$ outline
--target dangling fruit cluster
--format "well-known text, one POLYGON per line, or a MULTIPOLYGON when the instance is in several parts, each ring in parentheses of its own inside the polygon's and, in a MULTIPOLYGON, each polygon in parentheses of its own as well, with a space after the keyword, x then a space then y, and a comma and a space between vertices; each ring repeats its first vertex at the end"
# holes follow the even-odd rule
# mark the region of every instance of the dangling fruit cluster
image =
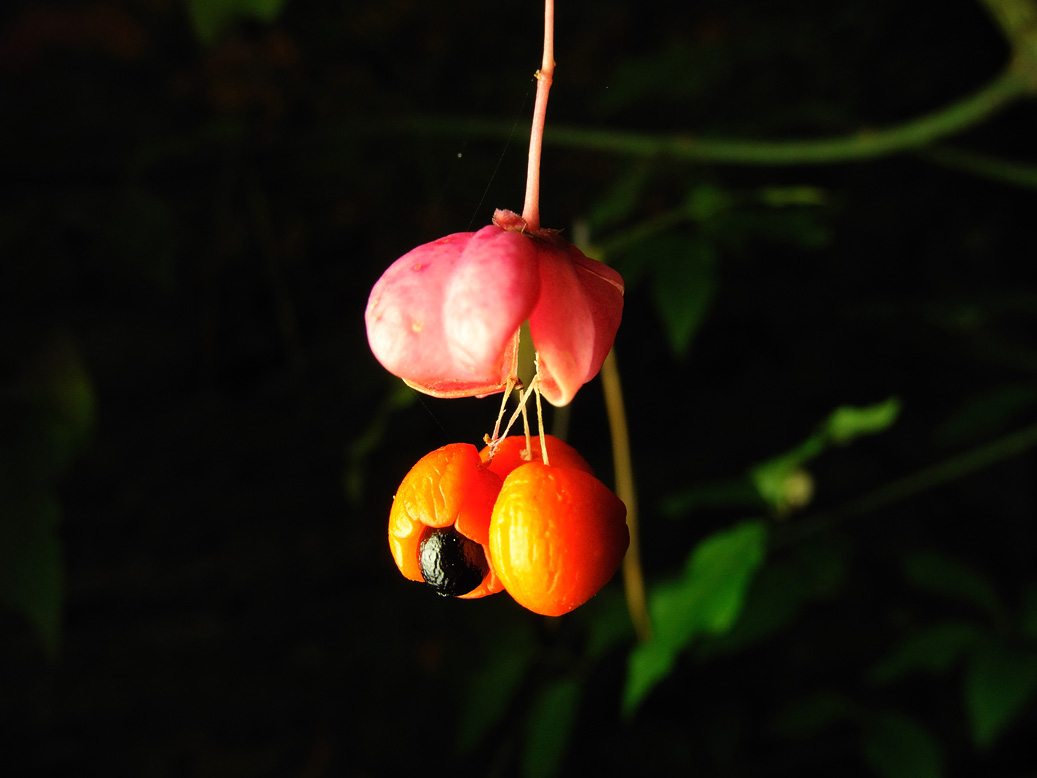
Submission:
POLYGON ((577 450, 552 436, 546 436, 549 464, 544 464, 539 437, 532 439, 527 460, 525 436, 513 436, 502 440, 491 459, 489 447, 479 451, 472 444, 452 443, 426 455, 407 474, 395 495, 389 522, 389 543, 395 561, 405 578, 426 583, 442 595, 472 599, 507 590, 519 604, 539 614, 557 616, 577 608, 601 589, 618 569, 629 543, 625 505, 595 475, 577 450))

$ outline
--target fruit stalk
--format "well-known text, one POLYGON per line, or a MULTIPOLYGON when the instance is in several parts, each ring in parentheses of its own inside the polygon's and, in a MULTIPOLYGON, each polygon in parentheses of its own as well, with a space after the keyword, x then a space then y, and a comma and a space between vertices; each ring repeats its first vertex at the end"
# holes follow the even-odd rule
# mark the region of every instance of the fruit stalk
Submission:
POLYGON ((531 132, 528 158, 526 191, 522 215, 527 231, 534 232, 540 229, 539 198, 541 149, 546 118, 547 104, 555 66, 553 53, 554 9, 554 0, 545 0, 545 19, 543 56, 541 68, 536 75, 538 81, 531 132))

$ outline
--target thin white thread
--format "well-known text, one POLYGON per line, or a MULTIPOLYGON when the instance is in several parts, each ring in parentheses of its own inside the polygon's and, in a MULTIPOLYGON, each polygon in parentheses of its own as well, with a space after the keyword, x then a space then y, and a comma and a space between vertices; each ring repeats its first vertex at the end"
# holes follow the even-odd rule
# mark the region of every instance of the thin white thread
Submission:
POLYGON ((490 177, 470 220, 466 229, 467 231, 471 231, 479 216, 481 210, 494 181, 505 156, 512 143, 517 128, 522 120, 525 111, 525 107, 528 102, 531 91, 531 88, 527 88, 522 104, 519 110, 501 154, 498 158, 490 177))

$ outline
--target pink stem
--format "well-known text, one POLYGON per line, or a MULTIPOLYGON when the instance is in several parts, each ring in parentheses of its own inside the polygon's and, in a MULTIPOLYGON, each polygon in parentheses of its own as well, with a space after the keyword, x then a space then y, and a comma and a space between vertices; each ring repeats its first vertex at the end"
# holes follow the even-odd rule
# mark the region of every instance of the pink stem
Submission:
POLYGON ((538 83, 532 124, 528 159, 526 192, 522 215, 527 231, 534 232, 540 228, 539 200, 541 151, 549 91, 552 83, 555 64, 553 54, 554 0, 545 0, 545 17, 544 42, 542 66, 537 75, 538 83))

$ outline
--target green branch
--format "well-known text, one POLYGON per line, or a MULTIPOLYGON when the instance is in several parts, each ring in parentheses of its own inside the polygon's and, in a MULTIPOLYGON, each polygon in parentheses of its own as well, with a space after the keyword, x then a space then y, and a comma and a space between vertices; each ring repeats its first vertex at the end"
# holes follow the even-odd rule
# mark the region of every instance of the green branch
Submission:
POLYGON ((933 148, 920 150, 919 157, 934 164, 990 180, 1030 189, 1037 189, 1037 165, 1016 162, 962 149, 943 146, 938 146, 933 148))
MULTIPOLYGON (((666 135, 553 125, 547 128, 544 139, 546 144, 635 157, 655 157, 724 164, 769 166, 826 164, 864 160, 920 149, 982 123, 1002 109, 1031 92, 1031 78, 1025 69, 1017 66, 1008 68, 977 92, 941 109, 895 126, 879 129, 866 129, 848 135, 829 138, 775 141, 713 139, 684 135, 666 135)), ((377 128, 433 135, 456 136, 462 134, 467 138, 506 139, 517 130, 513 124, 486 120, 426 117, 377 128)))
POLYGON ((1001 29, 1012 50, 1016 68, 1021 72, 1028 73, 1032 92, 1037 90, 1037 3, 1032 0, 980 0, 981 5, 985 6, 988 12, 1001 29))
POLYGON ((981 123, 1001 109, 1026 94, 1027 82, 1015 69, 1008 69, 974 94, 940 110, 896 126, 883 129, 864 130, 845 136, 824 139, 771 141, 708 139, 685 136, 659 136, 553 127, 546 138, 547 143, 643 156, 661 156, 687 160, 734 164, 763 165, 808 165, 863 160, 920 148, 981 123))
POLYGON ((833 528, 848 520, 868 515, 936 488, 941 487, 1006 460, 1022 455, 1037 446, 1037 425, 1031 425, 884 485, 833 510, 807 517, 781 528, 775 537, 775 545, 785 545, 833 528))
POLYGON ((630 536, 630 543, 623 561, 622 571, 628 611, 638 640, 643 643, 651 639, 652 631, 647 602, 646 589, 641 562, 639 525, 635 481, 633 471, 633 460, 619 370, 614 351, 609 351, 600 373, 610 428, 613 452, 616 487, 616 493, 627 507, 627 524, 630 536))

